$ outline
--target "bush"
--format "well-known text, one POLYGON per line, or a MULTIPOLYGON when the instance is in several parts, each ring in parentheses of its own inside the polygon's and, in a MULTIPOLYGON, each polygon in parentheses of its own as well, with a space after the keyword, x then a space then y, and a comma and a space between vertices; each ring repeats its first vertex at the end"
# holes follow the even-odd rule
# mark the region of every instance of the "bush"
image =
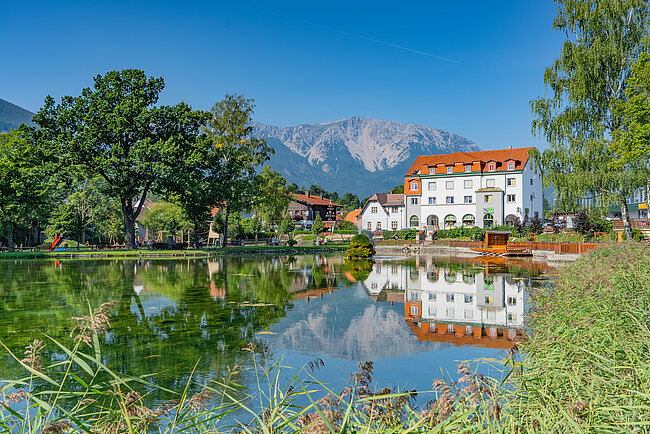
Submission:
POLYGON ((375 250, 367 236, 363 234, 358 234, 353 237, 350 241, 350 245, 345 254, 345 260, 354 259, 365 259, 370 257, 375 254, 375 250))
POLYGON ((297 242, 295 239, 291 238, 287 241, 287 245, 290 247, 296 246, 297 242))

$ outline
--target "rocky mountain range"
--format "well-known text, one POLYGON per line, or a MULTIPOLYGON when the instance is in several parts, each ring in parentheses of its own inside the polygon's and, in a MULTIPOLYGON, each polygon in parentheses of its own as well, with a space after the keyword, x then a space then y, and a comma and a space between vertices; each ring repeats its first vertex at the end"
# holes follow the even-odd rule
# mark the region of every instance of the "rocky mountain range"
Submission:
POLYGON ((419 125, 355 117, 342 120, 319 124, 309 124, 283 128, 254 122, 254 134, 265 139, 276 151, 269 164, 291 182, 308 187, 312 184, 317 184, 329 191, 337 191, 341 195, 348 190, 362 197, 378 192, 384 192, 396 185, 403 183, 403 176, 417 156, 449 153, 457 151, 468 152, 480 150, 471 140, 446 131, 419 125))
POLYGON ((31 120, 34 115, 33 113, 16 105, 2 99, 0 99, 0 132, 7 132, 12 129, 17 128, 20 124, 25 123, 30 125, 32 124, 31 120))
MULTIPOLYGON (((271 167, 286 177, 288 182, 309 188, 311 184, 319 185, 328 191, 335 191, 342 195, 346 192, 352 192, 363 198, 377 192, 385 192, 394 186, 403 183, 403 176, 417 156, 449 153, 457 151, 468 152, 480 150, 476 144, 470 140, 450 132, 425 126, 357 117, 352 117, 344 120, 318 124, 308 124, 289 127, 280 127, 259 123, 253 123, 254 135, 265 139, 276 150, 270 161, 271 167)), ((0 98, 0 132, 8 131, 24 123, 31 124, 33 113, 0 98)))

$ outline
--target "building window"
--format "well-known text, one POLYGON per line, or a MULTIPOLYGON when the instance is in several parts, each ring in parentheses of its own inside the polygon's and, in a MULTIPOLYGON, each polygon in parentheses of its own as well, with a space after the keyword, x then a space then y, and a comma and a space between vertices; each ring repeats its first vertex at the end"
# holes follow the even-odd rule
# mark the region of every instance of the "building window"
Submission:
POLYGON ((494 171, 496 167, 496 164, 494 163, 490 163, 488 167, 489 167, 488 170, 490 171, 494 171))
POLYGON ((471 167, 470 165, 466 165, 465 168, 465 172, 471 172, 471 167))
POLYGON ((372 214, 376 214, 377 212, 377 208, 378 207, 375 206, 371 207, 371 212, 372 214))
POLYGON ((464 302, 467 304, 472 303, 473 301, 473 295, 471 294, 465 294, 464 298, 464 302))
POLYGON ((377 222, 376 226, 376 230, 381 230, 381 222, 377 222))
POLYGON ((485 296, 485 304, 492 304, 494 300, 493 297, 489 296, 485 296))
POLYGON ((417 205, 418 203, 418 198, 411 198, 411 204, 413 205, 417 205))
POLYGON ((428 201, 429 205, 435 205, 436 203, 436 197, 429 197, 428 201))
POLYGON ((431 191, 435 191, 436 189, 436 182, 429 182, 428 185, 428 190, 431 191))
POLYGON ((453 169, 453 167, 452 166, 448 166, 447 169, 447 173, 452 173, 453 169))
POLYGON ((391 229, 393 230, 397 230, 398 226, 398 222, 396 221, 392 221, 391 224, 391 229))
POLYGON ((446 301, 449 302, 454 302, 454 293, 446 293, 446 301))
POLYGON ((494 223, 494 219, 492 214, 485 214, 483 220, 483 227, 487 229, 492 227, 494 223))
MULTIPOLYGON (((473 319, 473 310, 471 309, 465 309, 464 312, 464 318, 467 319, 473 319)), ((471 334, 471 326, 467 326, 466 330, 466 334, 471 334)))
POLYGON ((486 182, 486 187, 490 188, 491 187, 495 187, 495 180, 493 179, 487 179, 486 182))
POLYGON ((398 212, 398 208, 397 206, 393 206, 391 211, 392 213, 396 213, 398 212))
POLYGON ((533 180, 531 177, 530 182, 531 187, 533 184, 533 180))
POLYGON ((369 222, 367 224, 367 228, 370 232, 372 229, 372 224, 373 223, 369 222))
POLYGON ((513 162, 509 162, 508 165, 508 170, 514 170, 514 164, 513 162))
POLYGON ((417 190, 418 188, 418 183, 415 181, 414 181, 410 183, 410 189, 413 190, 417 190))
POLYGON ((464 226, 473 226, 475 223, 475 217, 471 214, 465 214, 467 215, 463 216, 462 222, 464 226))
POLYGON ((431 215, 427 217, 427 225, 433 227, 438 227, 439 223, 439 220, 437 216, 435 215, 431 215))
POLYGON ((452 196, 447 196, 446 199, 446 203, 449 204, 453 204, 454 202, 454 197, 452 196))
POLYGON ((516 179, 514 178, 507 178, 507 186, 516 186, 516 179))
POLYGON ((418 227, 419 225, 419 220, 417 216, 415 215, 413 215, 410 219, 410 227, 418 227))
POLYGON ((411 304, 410 309, 411 316, 417 316, 419 310, 417 305, 412 305, 411 304))
POLYGON ((530 201, 533 202, 534 200, 534 194, 531 194, 530 197, 530 201))
POLYGON ((445 221, 445 227, 451 227, 455 226, 457 221, 455 216, 453 215, 447 215, 445 218, 444 223, 445 221))
POLYGON ((469 189, 473 188, 473 180, 465 180, 464 183, 464 187, 465 189, 469 189))
POLYGON ((508 194, 507 197, 507 202, 510 203, 514 203, 516 200, 516 195, 512 194, 508 194))
POLYGON ((513 306, 516 305, 516 297, 508 297, 507 299, 507 303, 509 306, 513 306))
POLYGON ((467 204, 471 204, 472 202, 472 197, 471 195, 469 196, 464 196, 464 203, 467 204))
POLYGON ((485 195, 484 198, 484 202, 487 203, 493 203, 493 195, 485 195))
POLYGON ((434 292, 429 292, 428 295, 428 299, 431 301, 436 301, 436 293, 434 292))
POLYGON ((446 189, 449 190, 453 190, 454 188, 454 181, 447 181, 446 184, 446 189))

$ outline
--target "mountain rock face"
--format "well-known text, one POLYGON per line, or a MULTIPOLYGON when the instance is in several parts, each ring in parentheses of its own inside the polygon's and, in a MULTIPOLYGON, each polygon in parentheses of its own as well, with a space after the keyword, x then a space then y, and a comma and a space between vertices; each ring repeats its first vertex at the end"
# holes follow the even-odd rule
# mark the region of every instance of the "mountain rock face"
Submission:
POLYGON ((0 99, 0 132, 7 132, 12 129, 17 128, 20 124, 24 123, 28 125, 33 125, 32 118, 34 115, 33 113, 9 102, 2 99, 0 99))
POLYGON ((467 152, 480 150, 475 143, 465 138, 446 131, 424 126, 356 117, 320 124, 310 124, 283 128, 254 122, 254 135, 265 139, 276 151, 269 164, 291 182, 308 187, 312 184, 317 184, 329 191, 336 191, 341 194, 349 191, 365 197, 377 192, 384 192, 396 185, 403 183, 403 176, 417 156, 452 153, 456 151, 467 152))

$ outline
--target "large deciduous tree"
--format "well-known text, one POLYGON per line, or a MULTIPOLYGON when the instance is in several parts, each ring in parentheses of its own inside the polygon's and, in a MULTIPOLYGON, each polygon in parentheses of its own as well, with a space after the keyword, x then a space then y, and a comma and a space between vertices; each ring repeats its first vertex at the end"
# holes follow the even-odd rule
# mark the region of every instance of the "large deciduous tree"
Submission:
POLYGON ((183 170, 184 165, 180 163, 193 151, 205 115, 182 103, 175 106, 155 106, 165 83, 162 78, 147 77, 142 70, 128 69, 95 76, 93 88, 84 88, 79 97, 65 96, 58 105, 52 97, 48 96, 43 107, 34 118, 52 145, 56 146, 64 161, 71 166, 85 170, 90 175, 100 175, 106 182, 110 195, 119 199, 123 216, 126 248, 135 248, 135 222, 150 191, 163 191, 168 180, 177 170, 183 170))
POLYGON ((23 128, 6 133, 0 133, 0 217, 5 226, 6 237, 9 249, 14 250, 13 234, 17 223, 27 221, 36 209, 43 207, 48 202, 50 187, 48 180, 46 166, 46 157, 34 138, 33 131, 23 128))
POLYGON ((253 137, 251 124, 254 105, 253 100, 245 98, 241 95, 226 95, 224 99, 213 106, 206 130, 206 134, 211 144, 215 148, 218 159, 215 163, 220 166, 221 179, 225 181, 218 190, 219 196, 217 204, 223 207, 224 218, 222 246, 227 246, 228 219, 231 212, 239 212, 250 207, 256 201, 255 183, 256 171, 260 165, 269 159, 273 151, 263 139, 253 137))
POLYGON ((634 162, 629 161, 617 170, 612 167, 623 160, 612 140, 623 127, 623 119, 617 108, 626 98, 625 92, 629 79, 632 65, 644 50, 643 40, 648 35, 649 6, 646 0, 556 0, 558 12, 552 27, 567 34, 561 54, 545 72, 544 80, 549 96, 531 101, 531 107, 536 118, 532 124, 533 133, 541 133, 551 146, 541 154, 534 151, 533 158, 542 164, 546 171, 545 182, 550 183, 564 195, 582 196, 588 193, 596 193, 606 201, 619 203, 627 237, 632 236, 626 197, 644 184, 634 162))

